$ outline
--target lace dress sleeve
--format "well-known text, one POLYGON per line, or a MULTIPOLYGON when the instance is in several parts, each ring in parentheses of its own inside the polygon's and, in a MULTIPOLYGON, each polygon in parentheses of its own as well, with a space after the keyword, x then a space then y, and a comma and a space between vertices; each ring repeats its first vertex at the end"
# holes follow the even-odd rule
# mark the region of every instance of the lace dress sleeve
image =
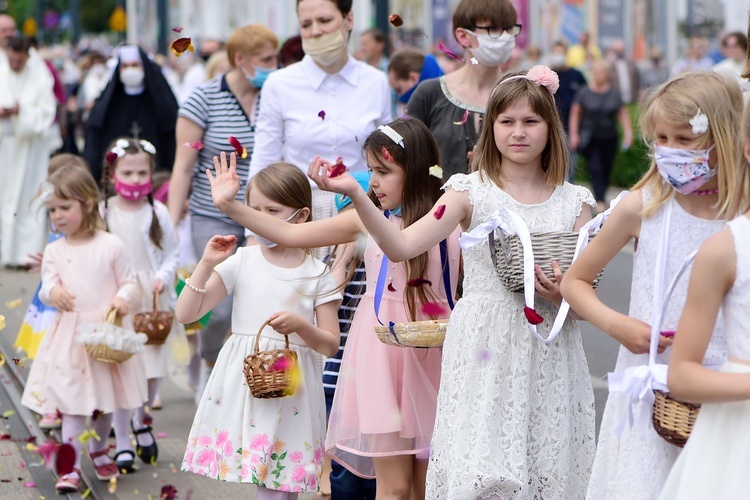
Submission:
POLYGON ((575 191, 576 201, 576 218, 580 215, 584 204, 586 204, 593 208, 597 207, 596 201, 589 189, 583 186, 573 185, 575 191))

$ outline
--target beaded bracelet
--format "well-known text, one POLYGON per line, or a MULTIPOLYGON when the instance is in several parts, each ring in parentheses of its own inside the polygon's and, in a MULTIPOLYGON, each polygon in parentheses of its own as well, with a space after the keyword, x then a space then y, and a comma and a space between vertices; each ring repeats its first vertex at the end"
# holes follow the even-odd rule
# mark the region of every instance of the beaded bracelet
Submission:
POLYGON ((189 278, 185 278, 185 285, 189 288, 195 292, 202 294, 206 293, 206 289, 204 288, 200 288, 196 287, 190 283, 189 278))

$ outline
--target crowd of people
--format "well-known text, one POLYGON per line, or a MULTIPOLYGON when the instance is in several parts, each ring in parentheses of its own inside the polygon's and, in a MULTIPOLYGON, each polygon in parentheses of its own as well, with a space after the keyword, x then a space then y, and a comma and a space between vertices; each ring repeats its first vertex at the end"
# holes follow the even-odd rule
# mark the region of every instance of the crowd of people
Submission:
POLYGON ((658 49, 642 64, 630 60, 621 40, 602 50, 585 32, 577 43, 555 42, 548 52, 514 46, 523 27, 510 0, 461 0, 452 16, 457 53, 401 47, 386 56, 389 40, 376 28, 362 33, 354 55, 352 0, 297 0, 299 35, 283 42, 262 24, 239 27, 225 41, 203 40, 192 64, 148 54, 136 45, 88 48, 76 57, 17 36, 14 19, 0 14, 0 160, 5 169, 0 220, 0 264, 41 272, 41 281, 15 345, 34 359, 22 403, 39 414, 43 429, 62 428, 62 444, 73 447, 76 462, 56 483, 59 493, 79 490, 84 450, 103 482, 137 470, 136 459, 155 464, 159 450, 151 428, 163 378, 186 369, 197 407, 181 470, 219 480, 255 484, 259 500, 297 500, 298 494, 319 492, 340 499, 737 498, 748 488, 741 469, 748 460, 742 429, 750 417, 747 339, 741 332, 748 298, 745 258, 750 231, 750 109, 743 110, 747 38, 740 32, 721 37, 721 61, 709 57, 705 39, 693 38, 670 72, 658 49), (515 226, 518 236, 584 230, 602 228, 563 275, 560 262, 551 261, 551 276, 539 265, 525 265, 523 294, 510 290, 496 277, 495 233, 515 226), (597 444, 594 398, 578 320, 589 321, 621 344, 597 444), (704 404, 684 451, 664 439, 643 421, 651 413, 652 390, 668 390, 677 399, 704 404), (631 106, 642 106, 640 131, 650 152, 648 169, 637 184, 608 207, 607 190, 616 152, 634 143, 631 106), (592 284, 606 265, 631 239, 636 241, 629 314, 618 312, 598 297, 592 284), (374 329, 428 321, 447 320, 442 347, 396 347, 379 341, 374 329), (284 353, 264 370, 284 373, 291 382, 282 397, 259 397, 250 387, 251 355, 260 352, 284 353), (139 314, 174 311, 165 343, 133 332, 139 314), (88 350, 95 337, 125 357, 106 364, 88 350), (586 162, 593 191, 570 182, 580 155, 586 162), (105 439, 81 439, 90 432, 105 437, 113 429, 116 453, 110 458, 105 439), (687 266, 693 277, 677 279, 687 266))

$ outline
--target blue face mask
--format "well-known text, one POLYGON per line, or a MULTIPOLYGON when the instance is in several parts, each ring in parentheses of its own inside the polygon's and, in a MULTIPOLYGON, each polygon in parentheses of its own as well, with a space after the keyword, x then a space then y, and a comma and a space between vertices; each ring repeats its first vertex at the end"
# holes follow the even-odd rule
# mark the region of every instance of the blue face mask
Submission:
POLYGON ((245 73, 248 78, 248 80, 255 88, 261 89, 268 77, 276 69, 269 69, 257 67, 253 67, 255 76, 251 77, 247 76, 247 73, 245 73))

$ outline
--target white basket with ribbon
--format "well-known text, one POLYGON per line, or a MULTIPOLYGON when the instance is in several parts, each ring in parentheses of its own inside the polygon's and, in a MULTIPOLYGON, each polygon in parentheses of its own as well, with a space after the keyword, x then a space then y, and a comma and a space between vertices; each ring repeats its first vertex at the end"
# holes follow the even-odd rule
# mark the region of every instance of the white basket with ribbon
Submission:
MULTIPOLYGON (((569 310, 569 304, 563 299, 550 333, 547 338, 542 337, 537 331, 536 325, 543 320, 535 311, 535 275, 534 268, 535 260, 532 242, 532 237, 526 224, 522 217, 508 208, 500 208, 493 214, 488 222, 480 224, 471 231, 462 235, 459 240, 460 247, 464 250, 489 240, 491 256, 495 249, 495 241, 494 234, 497 229, 502 233, 501 238, 505 240, 510 237, 517 236, 520 241, 523 252, 522 266, 523 272, 523 289, 525 305, 524 312, 529 323, 529 327, 533 335, 539 340, 545 343, 551 343, 561 331, 569 310)), ((598 233, 601 227, 613 209, 628 192, 624 190, 612 201, 610 207, 590 220, 579 230, 575 247, 570 263, 575 260, 588 243, 590 235, 598 233)), ((509 286, 510 291, 515 289, 509 286)))

